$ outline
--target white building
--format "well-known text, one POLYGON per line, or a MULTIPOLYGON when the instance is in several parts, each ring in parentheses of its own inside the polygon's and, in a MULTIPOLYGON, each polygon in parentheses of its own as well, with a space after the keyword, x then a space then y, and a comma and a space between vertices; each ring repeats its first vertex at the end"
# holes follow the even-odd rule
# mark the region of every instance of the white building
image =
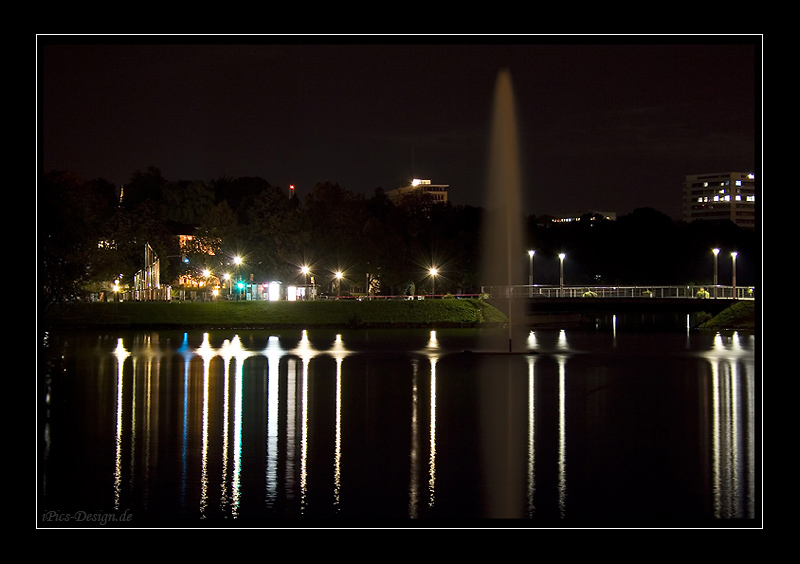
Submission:
POLYGON ((437 203, 443 203, 448 201, 448 191, 449 185, 432 184, 430 180, 418 179, 414 179, 410 184, 393 190, 389 191, 387 195, 392 203, 399 204, 405 196, 416 194, 427 194, 432 202, 437 203))
POLYGON ((755 178, 752 173, 730 172, 687 175, 683 190, 683 221, 690 222, 696 220, 729 220, 742 227, 755 228, 755 178))

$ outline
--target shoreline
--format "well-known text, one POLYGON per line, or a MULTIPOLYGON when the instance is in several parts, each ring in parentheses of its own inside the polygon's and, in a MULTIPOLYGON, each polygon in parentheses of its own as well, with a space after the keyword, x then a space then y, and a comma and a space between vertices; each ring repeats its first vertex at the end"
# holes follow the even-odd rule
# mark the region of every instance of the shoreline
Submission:
POLYGON ((394 300, 279 302, 254 301, 242 302, 150 302, 74 303, 54 305, 41 312, 39 318, 40 325, 46 329, 180 329, 293 329, 316 328, 376 329, 387 328, 470 328, 502 326, 507 320, 504 314, 483 300, 476 299, 414 301, 394 300))
MULTIPOLYGON (((193 330, 240 329, 376 329, 449 328, 498 328, 507 326, 508 319, 501 311, 485 301, 473 298, 461 300, 443 300, 405 301, 391 300, 288 302, 176 302, 71 303, 52 306, 39 314, 39 326, 45 330, 140 329, 189 329, 193 330)), ((755 304, 751 302, 739 302, 719 313, 696 326, 698 330, 755 330, 755 304)))

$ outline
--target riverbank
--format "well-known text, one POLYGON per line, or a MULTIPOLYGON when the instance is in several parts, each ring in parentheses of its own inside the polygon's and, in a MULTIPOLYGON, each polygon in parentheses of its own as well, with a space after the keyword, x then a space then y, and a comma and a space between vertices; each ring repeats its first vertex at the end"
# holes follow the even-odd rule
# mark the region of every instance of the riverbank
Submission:
POLYGON ((132 302, 110 303, 77 303, 53 305, 42 314, 41 323, 48 328, 86 328, 107 327, 142 328, 286 328, 331 327, 354 328, 409 327, 476 327, 497 325, 506 322, 506 316, 487 302, 479 299, 405 300, 362 300, 347 299, 292 302, 247 301, 191 302, 132 302))
POLYGON ((699 329, 705 329, 724 330, 728 329, 747 330, 755 330, 756 314, 755 309, 755 301, 748 300, 738 302, 724 310, 707 321, 699 325, 699 329))

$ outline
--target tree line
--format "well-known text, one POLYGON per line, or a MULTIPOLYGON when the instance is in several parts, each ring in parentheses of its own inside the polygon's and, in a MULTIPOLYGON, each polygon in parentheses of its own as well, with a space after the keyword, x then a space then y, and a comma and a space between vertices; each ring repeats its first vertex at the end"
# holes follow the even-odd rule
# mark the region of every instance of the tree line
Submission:
MULTIPOLYGON (((429 268, 437 266, 436 293, 479 293, 481 288, 480 261, 484 210, 479 207, 430 202, 423 194, 394 204, 380 187, 369 198, 329 181, 319 182, 303 197, 258 177, 219 178, 210 181, 166 180, 157 167, 133 173, 129 183, 120 188, 103 179, 84 180, 71 173, 51 171, 40 178, 37 200, 38 267, 41 299, 46 303, 83 299, 87 292, 108 289, 109 282, 121 276, 124 283, 143 267, 143 247, 148 242, 161 259, 161 283, 172 284, 182 274, 207 269, 216 274, 228 272, 259 281, 304 282, 300 269, 307 265, 319 286, 330 284, 337 270, 344 273, 347 288, 379 287, 382 294, 395 295, 430 287, 429 268), (190 245, 181 248, 177 235, 193 235, 190 245), (242 266, 233 265, 234 257, 242 257, 242 266)), ((613 221, 587 216, 577 223, 557 224, 535 214, 525 217, 527 247, 534 250, 534 284, 558 284, 558 253, 565 252, 565 283, 587 285, 710 284, 713 276, 712 247, 722 248, 719 265, 720 284, 725 284, 731 268, 724 259, 727 250, 738 250, 737 279, 739 285, 754 284, 758 262, 756 234, 731 223, 677 222, 652 208, 640 208, 613 221)), ((527 254, 519 260, 529 263, 527 254)))

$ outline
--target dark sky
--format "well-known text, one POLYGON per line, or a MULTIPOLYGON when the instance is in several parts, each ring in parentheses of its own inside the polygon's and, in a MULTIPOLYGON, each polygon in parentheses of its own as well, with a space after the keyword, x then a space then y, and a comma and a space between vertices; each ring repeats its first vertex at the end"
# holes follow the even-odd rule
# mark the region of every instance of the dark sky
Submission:
POLYGON ((527 213, 571 213, 589 209, 627 213, 638 207, 652 207, 679 219, 683 176, 702 172, 751 171, 760 164, 761 116, 761 37, 540 37, 298 36, 282 37, 122 37, 38 36, 38 134, 42 171, 70 170, 87 179, 101 177, 121 186, 136 172, 156 165, 168 180, 258 176, 277 186, 296 185, 301 197, 319 180, 329 180, 370 197, 377 186, 389 190, 415 177, 450 185, 450 197, 454 204, 484 205, 493 92, 499 70, 510 70, 515 93, 527 213))

